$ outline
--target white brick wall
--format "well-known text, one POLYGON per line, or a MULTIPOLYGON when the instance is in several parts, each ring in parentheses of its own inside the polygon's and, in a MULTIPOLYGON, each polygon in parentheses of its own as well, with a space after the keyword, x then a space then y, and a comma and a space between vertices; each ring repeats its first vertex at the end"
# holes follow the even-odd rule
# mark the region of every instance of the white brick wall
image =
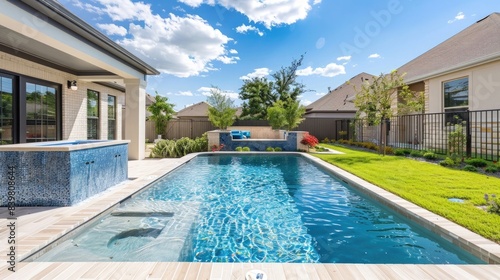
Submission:
POLYGON ((86 82, 78 81, 78 91, 73 91, 67 88, 67 80, 78 80, 77 76, 36 63, 2 52, 0 52, 0 71, 4 70, 10 72, 21 75, 61 84, 62 92, 62 119, 63 139, 74 140, 87 138, 87 89, 91 89, 99 92, 101 101, 100 112, 100 130, 99 137, 102 139, 107 139, 107 98, 108 94, 116 96, 117 104, 117 124, 116 135, 117 139, 121 139, 122 132, 121 121, 122 106, 124 99, 124 93, 98 84, 86 82))

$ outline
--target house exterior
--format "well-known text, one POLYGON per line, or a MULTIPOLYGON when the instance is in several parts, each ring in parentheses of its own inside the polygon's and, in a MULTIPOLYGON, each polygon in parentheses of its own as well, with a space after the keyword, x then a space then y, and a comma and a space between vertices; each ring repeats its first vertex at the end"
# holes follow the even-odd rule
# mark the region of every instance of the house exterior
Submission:
POLYGON ((331 90, 325 95, 316 101, 307 106, 306 109, 305 118, 321 118, 344 119, 351 119, 355 117, 356 109, 353 101, 357 93, 355 88, 361 89, 361 84, 373 79, 373 75, 363 72, 353 77, 348 81, 333 90, 331 90))
POLYGON ((466 149, 467 155, 474 155, 488 159, 497 160, 500 156, 499 146, 500 125, 499 121, 500 110, 500 13, 492 13, 440 44, 397 69, 399 73, 406 73, 404 79, 412 90, 425 92, 425 115, 417 116, 407 116, 391 121, 392 128, 390 142, 395 145, 402 143, 417 145, 421 149, 431 149, 446 153, 451 149, 460 150, 466 149), (456 130, 455 124, 463 124, 463 146, 456 148, 450 147, 449 135, 456 130))
POLYGON ((398 73, 406 73, 405 81, 412 89, 425 91, 425 113, 433 113, 452 112, 456 110, 487 110, 500 109, 500 13, 492 13, 442 43, 402 66, 398 69, 398 73))
POLYGON ((157 70, 121 47, 67 10, 55 0, 8 0, 0 2, 0 88, 1 92, 0 137, 3 144, 35 142, 57 140, 106 139, 122 139, 122 129, 126 139, 130 140, 129 149, 129 159, 144 159, 145 143, 144 125, 146 114, 145 109, 147 76, 160 74, 157 70))

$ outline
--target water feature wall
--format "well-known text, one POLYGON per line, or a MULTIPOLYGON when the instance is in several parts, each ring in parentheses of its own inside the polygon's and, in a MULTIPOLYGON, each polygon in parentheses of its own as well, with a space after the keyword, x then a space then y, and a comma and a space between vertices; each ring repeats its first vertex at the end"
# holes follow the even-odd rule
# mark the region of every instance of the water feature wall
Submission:
MULTIPOLYGON (((69 206, 84 200, 126 180, 128 176, 128 141, 101 141, 103 144, 66 142, 50 145, 38 143, 33 145, 28 149, 6 150, 4 145, 0 150, 0 206, 8 206, 13 204, 17 206, 69 206)), ((25 148, 31 144, 24 144, 25 148)))
POLYGON ((233 139, 231 135, 230 131, 218 130, 213 131, 208 132, 209 149, 215 145, 219 147, 223 145, 222 151, 234 151, 238 147, 249 147, 251 151, 266 151, 267 146, 274 148, 278 147, 285 151, 307 150, 307 146, 300 143, 304 135, 308 133, 304 131, 294 131, 286 132, 284 139, 257 139, 253 138, 247 139, 233 139))

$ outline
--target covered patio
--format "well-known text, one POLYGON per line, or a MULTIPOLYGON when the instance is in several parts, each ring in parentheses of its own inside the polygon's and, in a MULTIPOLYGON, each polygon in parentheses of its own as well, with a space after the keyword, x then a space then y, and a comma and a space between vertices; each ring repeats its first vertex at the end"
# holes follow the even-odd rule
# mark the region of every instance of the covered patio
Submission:
POLYGON ((120 140, 124 138, 130 140, 129 151, 129 159, 143 159, 145 147, 145 101, 147 81, 147 75, 158 75, 158 71, 71 13, 56 1, 0 1, 0 72, 2 95, 6 101, 5 110, 11 113, 1 117, 0 124, 2 131, 1 140, 7 144, 58 140, 113 139, 120 140), (93 105, 88 101, 89 93, 97 97, 93 105), (33 96, 42 95, 41 101, 33 101, 33 96), (91 114, 92 106, 96 107, 95 114, 91 114))

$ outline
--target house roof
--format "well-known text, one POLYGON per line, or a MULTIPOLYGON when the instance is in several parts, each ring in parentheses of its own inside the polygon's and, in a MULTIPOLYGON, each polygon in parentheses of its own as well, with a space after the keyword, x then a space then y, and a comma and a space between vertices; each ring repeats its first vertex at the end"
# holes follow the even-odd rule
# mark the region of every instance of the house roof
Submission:
POLYGON ((344 83, 316 101, 312 103, 306 107, 306 114, 316 112, 355 112, 356 109, 352 100, 356 94, 355 87, 360 88, 362 83, 367 80, 371 80, 374 76, 370 74, 363 72, 353 77, 347 82, 344 83))
MULTIPOLYGON (((56 27, 64 32, 69 34, 74 38, 86 43, 141 73, 148 75, 159 75, 159 71, 154 68, 119 45, 65 8, 57 0, 19 0, 2 3, 7 7, 14 6, 28 13, 37 15, 52 26, 56 27)), ((26 58, 75 75, 91 75, 95 73, 106 75, 112 74, 105 71, 88 62, 77 57, 73 57, 61 50, 48 44, 44 44, 24 34, 15 34, 0 24, 0 35, 8 34, 8 36, 0 36, 0 50, 20 55, 26 58), (23 43, 22 48, 8 40, 10 35, 15 40, 23 43)))
POLYGON ((208 109, 210 106, 209 104, 203 101, 190 106, 189 106, 178 111, 176 115, 178 117, 208 117, 208 109))
POLYGON ((500 59, 500 13, 493 13, 482 19, 433 48, 397 69, 399 73, 406 73, 405 80, 408 84, 421 81, 426 79, 460 70, 500 59))

